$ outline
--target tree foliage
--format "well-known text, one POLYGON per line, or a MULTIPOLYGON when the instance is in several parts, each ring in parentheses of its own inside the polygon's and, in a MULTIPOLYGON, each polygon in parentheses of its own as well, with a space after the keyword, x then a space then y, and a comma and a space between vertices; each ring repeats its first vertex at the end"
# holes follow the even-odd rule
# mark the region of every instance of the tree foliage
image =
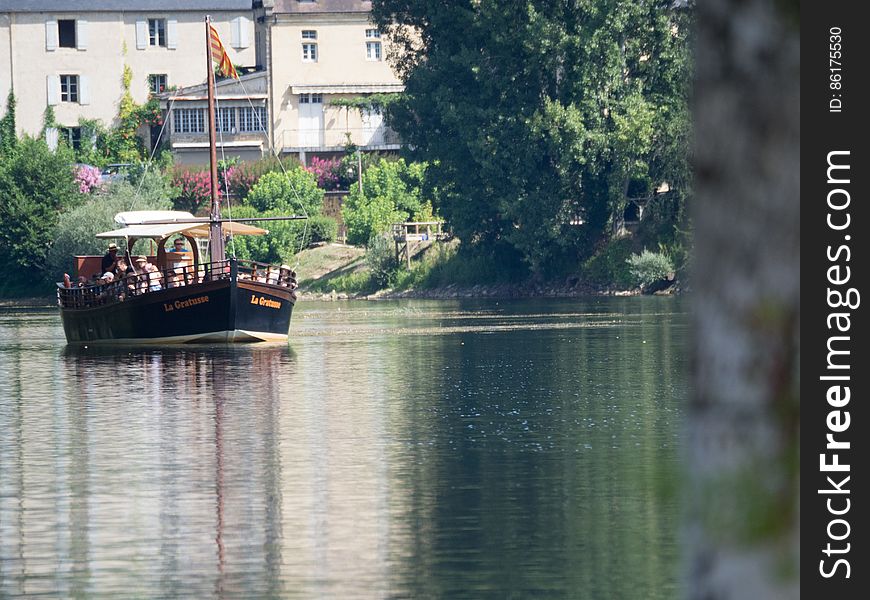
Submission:
POLYGON ((633 179, 664 181, 684 191, 688 188, 688 14, 672 8, 671 0, 580 0, 568 3, 545 0, 481 0, 474 2, 433 3, 422 0, 374 0, 373 17, 379 27, 390 34, 395 49, 390 58, 407 86, 404 97, 388 106, 390 121, 418 158, 429 161, 428 184, 438 190, 438 207, 467 246, 511 246, 536 273, 586 258, 610 234, 627 201, 628 183, 633 179))
POLYGON ((18 142, 15 152, 0 161, 0 261, 4 268, 4 278, 24 280, 31 282, 41 281, 45 265, 46 252, 51 243, 60 211, 75 206, 83 197, 79 194, 73 171, 71 152, 62 147, 53 153, 42 140, 25 137, 18 142))
POLYGON ((347 228, 348 242, 354 244, 368 244, 371 238, 388 230, 391 224, 409 220, 431 220, 433 214, 432 203, 424 198, 423 181, 427 166, 419 163, 408 164, 403 160, 393 161, 383 160, 364 171, 362 191, 353 186, 342 210, 342 215, 347 228))
POLYGON ((0 121, 0 157, 9 156, 14 150, 17 143, 16 108, 16 101, 12 88, 7 95, 6 108, 6 113, 0 121))
POLYGON ((317 180, 315 175, 301 167, 295 167, 285 173, 274 171, 264 174, 250 190, 244 202, 259 211, 280 210, 285 215, 297 213, 311 215, 319 214, 322 208, 324 191, 317 186, 317 180))
POLYGON ((90 197, 82 204, 60 214, 53 238, 47 249, 46 266, 48 274, 59 281, 64 272, 71 272, 73 255, 103 255, 108 240, 97 239, 95 234, 120 227, 113 219, 117 213, 132 210, 157 210, 170 208, 167 178, 151 170, 143 178, 140 185, 135 186, 126 181, 119 181, 111 184, 105 194, 90 197))

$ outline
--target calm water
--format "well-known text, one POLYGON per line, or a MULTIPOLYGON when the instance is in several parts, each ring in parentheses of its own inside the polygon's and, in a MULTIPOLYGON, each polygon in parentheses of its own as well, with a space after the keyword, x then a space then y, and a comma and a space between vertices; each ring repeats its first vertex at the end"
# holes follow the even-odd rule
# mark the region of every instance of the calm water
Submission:
POLYGON ((686 318, 679 298, 627 298, 554 301, 428 301, 299 303, 289 346, 77 349, 66 348, 56 311, 0 311, 0 597, 48 595, 64 597, 391 598, 670 598, 679 595, 678 488, 680 431, 686 390, 686 318))

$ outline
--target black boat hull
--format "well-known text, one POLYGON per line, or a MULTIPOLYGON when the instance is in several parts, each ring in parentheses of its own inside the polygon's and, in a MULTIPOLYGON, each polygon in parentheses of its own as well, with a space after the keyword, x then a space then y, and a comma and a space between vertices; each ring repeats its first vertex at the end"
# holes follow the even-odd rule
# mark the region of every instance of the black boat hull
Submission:
POLYGON ((225 279, 151 292, 103 305, 79 308, 60 308, 67 343, 206 343, 280 341, 287 340, 295 296, 288 288, 255 281, 225 279))

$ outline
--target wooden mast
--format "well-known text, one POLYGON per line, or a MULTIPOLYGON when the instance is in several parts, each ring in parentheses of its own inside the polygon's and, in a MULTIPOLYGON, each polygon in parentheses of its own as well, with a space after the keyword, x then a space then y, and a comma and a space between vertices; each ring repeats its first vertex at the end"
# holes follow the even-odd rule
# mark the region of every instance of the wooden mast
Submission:
POLYGON ((209 236, 210 258, 211 262, 224 261, 226 257, 221 222, 218 177, 218 169, 216 149, 215 88, 215 81, 210 17, 206 16, 206 38, 207 60, 208 120, 210 149, 210 176, 211 200, 209 236))

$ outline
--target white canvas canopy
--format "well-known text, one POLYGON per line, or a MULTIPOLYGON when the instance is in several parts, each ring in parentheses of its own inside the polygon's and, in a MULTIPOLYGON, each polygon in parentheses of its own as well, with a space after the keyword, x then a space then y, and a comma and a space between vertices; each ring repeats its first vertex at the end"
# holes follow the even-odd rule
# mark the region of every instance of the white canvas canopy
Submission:
MULTIPOLYGON (((161 239, 170 235, 183 233, 192 237, 208 238, 209 232, 209 219, 198 219, 188 212, 178 211, 132 211, 119 213, 115 217, 115 221, 126 226, 121 228, 96 234, 96 238, 152 238, 161 239)), ((268 230, 237 222, 226 221, 222 223, 223 233, 230 235, 262 235, 268 233, 268 230)))

